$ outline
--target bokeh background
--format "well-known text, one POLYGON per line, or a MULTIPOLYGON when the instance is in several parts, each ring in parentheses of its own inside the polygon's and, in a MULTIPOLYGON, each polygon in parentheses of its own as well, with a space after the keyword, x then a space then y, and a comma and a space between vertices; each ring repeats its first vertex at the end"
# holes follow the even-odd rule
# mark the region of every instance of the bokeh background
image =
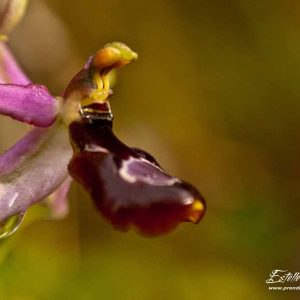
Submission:
MULTIPOLYGON (((48 218, 43 207, 35 206, 29 211, 20 229, 12 237, 0 242, 0 299, 19 300, 86 299, 139 300, 258 299, 299 299, 299 292, 270 292, 265 282, 273 269, 285 269, 293 272, 300 271, 299 249, 300 115, 300 1, 268 0, 264 1, 230 0, 198 1, 160 0, 144 1, 98 0, 72 1, 50 0, 30 0, 26 16, 11 37, 10 44, 17 58, 33 81, 46 84, 53 94, 60 95, 73 75, 80 69, 86 58, 106 43, 112 41, 123 41, 139 53, 139 61, 119 71, 112 104, 115 115, 115 131, 128 144, 148 149, 169 172, 196 184, 207 200, 208 212, 199 225, 184 224, 169 235, 151 239, 140 236, 133 232, 123 233, 116 231, 100 217, 82 188, 73 183, 70 195, 70 214, 64 220, 54 221, 48 218)), ((30 128, 6 118, 1 118, 0 142, 3 151, 30 128)))

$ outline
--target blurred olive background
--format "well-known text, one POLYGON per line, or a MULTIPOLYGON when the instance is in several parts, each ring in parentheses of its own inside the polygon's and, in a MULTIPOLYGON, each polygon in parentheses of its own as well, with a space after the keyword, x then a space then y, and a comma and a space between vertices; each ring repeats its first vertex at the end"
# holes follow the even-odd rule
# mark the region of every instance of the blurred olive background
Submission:
MULTIPOLYGON (((270 292, 265 282, 273 269, 284 269, 293 272, 300 271, 299 249, 300 115, 300 1, 267 1, 225 0, 204 1, 154 0, 150 1, 92 0, 81 1, 31 0, 26 16, 12 35, 10 43, 16 56, 33 81, 46 84, 54 95, 60 95, 73 75, 79 70, 88 56, 109 41, 122 41, 139 53, 139 61, 119 71, 111 103, 115 114, 115 132, 128 144, 148 149, 169 172, 195 184, 207 200, 208 212, 199 225, 184 224, 169 235, 151 239, 139 236, 135 232, 121 233, 115 230, 101 218, 80 186, 73 184, 70 196, 70 214, 65 220, 55 221, 45 217, 44 207, 35 206, 30 210, 22 226, 15 235, 0 243, 0 299, 18 300, 55 299, 189 300, 206 299, 299 299, 299 292, 270 292)), ((19 138, 29 127, 1 117, 1 145, 2 151, 19 138)))

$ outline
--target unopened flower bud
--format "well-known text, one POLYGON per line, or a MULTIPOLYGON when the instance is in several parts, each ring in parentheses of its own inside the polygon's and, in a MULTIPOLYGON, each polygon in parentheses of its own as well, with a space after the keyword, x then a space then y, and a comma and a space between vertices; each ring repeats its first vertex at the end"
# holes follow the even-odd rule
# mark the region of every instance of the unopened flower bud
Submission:
POLYGON ((5 39, 6 37, 18 23, 22 18, 24 14, 27 4, 28 0, 1 0, 0 3, 0 35, 1 39, 5 39))

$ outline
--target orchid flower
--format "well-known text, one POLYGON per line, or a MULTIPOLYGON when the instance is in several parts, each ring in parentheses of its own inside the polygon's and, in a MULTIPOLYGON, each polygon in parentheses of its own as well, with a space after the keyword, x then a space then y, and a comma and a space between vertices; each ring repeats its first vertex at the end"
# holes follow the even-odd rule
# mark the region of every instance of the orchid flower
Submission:
MULTIPOLYGON (((108 75, 111 70, 125 65, 137 59, 137 54, 124 44, 117 42, 106 45, 89 58, 83 68, 70 82, 61 97, 53 97, 45 86, 32 83, 22 71, 11 53, 6 41, 2 39, 0 43, 0 113, 11 117, 18 121, 25 122, 35 127, 0 157, 0 221, 2 225, 13 216, 23 215, 30 206, 48 197, 53 208, 57 215, 62 216, 67 212, 67 195, 71 180, 69 175, 87 191, 94 203, 96 208, 112 225, 121 230, 126 230, 132 227, 141 233, 148 235, 167 233, 183 221, 198 223, 205 211, 205 201, 196 188, 188 183, 168 174, 151 155, 140 149, 128 147, 113 134, 113 114, 108 100, 112 94, 108 75)), ((10 28, 7 15, 12 16, 16 5, 19 7, 17 17, 12 18, 14 25, 20 18, 22 9, 26 4, 25 0, 6 0, 0 6, 0 17, 4 20, 5 28, 10 28)), ((1 30, 2 36, 8 33, 1 30)))

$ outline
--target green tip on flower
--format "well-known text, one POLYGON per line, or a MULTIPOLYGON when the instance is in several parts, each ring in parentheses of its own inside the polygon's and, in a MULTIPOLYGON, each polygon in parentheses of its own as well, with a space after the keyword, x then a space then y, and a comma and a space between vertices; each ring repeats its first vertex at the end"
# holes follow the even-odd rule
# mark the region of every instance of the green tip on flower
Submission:
POLYGON ((97 51, 94 57, 91 66, 102 73, 108 73, 111 69, 123 66, 133 61, 137 60, 138 54, 130 49, 129 47, 124 44, 120 42, 114 42, 106 45, 102 48, 97 51))
POLYGON ((1 0, 0 3, 0 40, 4 40, 7 38, 5 38, 13 29, 19 22, 22 18, 24 14, 28 1, 26 0, 1 0))
POLYGON ((137 60, 138 56, 138 54, 130 49, 128 46, 123 43, 119 42, 113 42, 108 44, 103 48, 113 48, 119 51, 120 52, 120 56, 121 58, 130 62, 131 61, 137 60))

